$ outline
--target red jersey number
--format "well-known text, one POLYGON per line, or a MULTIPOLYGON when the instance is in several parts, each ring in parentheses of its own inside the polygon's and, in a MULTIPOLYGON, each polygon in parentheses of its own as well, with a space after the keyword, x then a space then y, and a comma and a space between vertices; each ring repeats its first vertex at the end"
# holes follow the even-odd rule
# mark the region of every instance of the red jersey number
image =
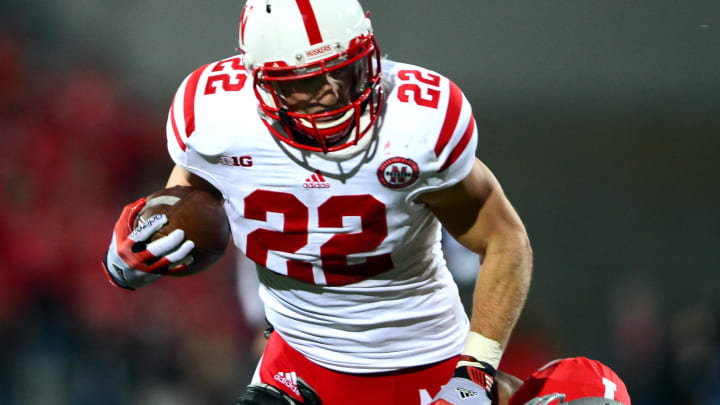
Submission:
POLYGON ((426 72, 426 77, 418 70, 400 70, 397 75, 398 79, 405 81, 409 81, 413 80, 425 85, 427 95, 423 95, 423 88, 419 85, 415 83, 407 83, 401 84, 398 88, 398 99, 403 102, 409 102, 411 95, 415 103, 421 106, 437 109, 439 104, 440 95, 441 93, 439 89, 440 81, 440 76, 438 75, 426 72))
POLYGON ((244 86, 247 78, 246 74, 238 73, 232 81, 230 74, 219 74, 208 77, 204 94, 207 95, 216 93, 218 85, 215 83, 220 82, 220 86, 222 90, 227 92, 232 91, 240 91, 244 86))
MULTIPOLYGON (((265 267, 267 262, 268 250, 273 250, 290 253, 295 253, 308 243, 307 227, 308 223, 308 208, 293 194, 261 190, 257 190, 245 198, 245 217, 261 221, 267 221, 267 212, 283 213, 284 219, 283 231, 276 231, 264 229, 257 229, 249 234, 247 239, 246 256, 265 267)), ((313 282, 312 267, 310 263, 297 261, 288 261, 288 276, 308 282, 313 282)))
POLYGON ((220 87, 224 92, 236 91, 240 91, 244 86, 248 76, 244 72, 244 68, 239 58, 232 58, 218 62, 215 67, 211 70, 212 74, 208 77, 204 91, 205 95, 215 94, 218 89, 218 82, 220 87), (223 73, 217 73, 226 71, 227 70, 233 71, 233 74, 223 73))
MULTIPOLYGON (((394 267, 389 253, 366 257, 364 263, 348 264, 347 254, 370 252, 379 246, 388 235, 385 205, 372 196, 366 195, 335 196, 331 197, 318 207, 318 227, 323 228, 342 228, 343 217, 353 216, 360 217, 361 229, 360 233, 337 233, 320 247, 321 266, 327 285, 339 286, 357 282, 392 269, 394 267)), ((265 190, 257 190, 245 198, 245 217, 261 221, 267 221, 267 212, 283 213, 283 231, 256 229, 248 234, 246 253, 249 258, 266 267, 268 251, 272 250, 280 252, 295 253, 308 244, 309 208, 292 194, 265 190)), ((309 262, 289 259, 287 263, 288 276, 310 283, 315 283, 312 266, 309 262)))

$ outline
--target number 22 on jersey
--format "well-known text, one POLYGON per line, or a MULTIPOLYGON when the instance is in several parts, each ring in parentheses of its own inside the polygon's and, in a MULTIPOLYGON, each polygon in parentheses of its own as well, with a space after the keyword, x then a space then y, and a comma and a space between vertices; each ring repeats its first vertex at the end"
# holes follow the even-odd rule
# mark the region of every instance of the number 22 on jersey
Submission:
MULTIPOLYGON (((390 253, 365 256, 365 263, 349 264, 347 255, 373 252, 388 235, 385 204, 368 194, 330 197, 317 208, 318 228, 343 228, 343 217, 360 217, 361 232, 351 233, 336 233, 320 247, 321 268, 327 285, 338 286, 360 281, 392 269, 393 265, 390 253)), ((309 234, 309 208, 294 195, 289 193, 264 190, 256 190, 245 198, 244 216, 249 219, 266 222, 268 212, 283 214, 283 227, 282 231, 259 228, 249 233, 247 239, 246 255, 257 263, 267 267, 268 254, 270 250, 289 253, 296 253, 308 244, 309 234)), ((286 261, 288 276, 313 284, 318 283, 313 274, 313 265, 309 262, 290 259, 286 261)))
POLYGON ((419 70, 400 70, 397 74, 398 79, 404 82, 411 82, 409 83, 404 83, 399 86, 397 94, 398 98, 401 102, 410 102, 410 95, 412 95, 414 102, 418 105, 435 109, 438 108, 441 92, 439 89, 441 76, 427 72, 425 77, 419 70), (423 87, 426 88, 426 95, 423 94, 423 87), (421 88, 420 84, 424 85, 421 88))

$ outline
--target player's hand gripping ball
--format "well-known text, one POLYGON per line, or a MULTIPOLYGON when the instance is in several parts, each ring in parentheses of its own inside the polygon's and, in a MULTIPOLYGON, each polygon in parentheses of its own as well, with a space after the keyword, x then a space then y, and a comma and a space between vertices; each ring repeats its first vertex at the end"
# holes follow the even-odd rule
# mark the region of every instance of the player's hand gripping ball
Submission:
POLYGON ((229 225, 220 201, 215 196, 199 188, 177 186, 158 191, 125 207, 115 226, 110 246, 103 261, 103 265, 111 282, 121 287, 132 289, 145 285, 165 275, 179 276, 193 274, 207 269, 221 257, 228 244, 230 235, 229 225))
POLYGON ((154 216, 160 214, 165 214, 168 222, 150 237, 150 242, 171 234, 175 229, 183 229, 186 240, 194 241, 194 247, 190 253, 192 260, 183 270, 169 272, 168 275, 179 276, 193 274, 207 269, 221 257, 228 245, 230 237, 230 229, 224 209, 221 203, 214 195, 200 188, 185 186, 177 186, 160 190, 146 197, 146 203, 135 218, 135 228, 154 216))

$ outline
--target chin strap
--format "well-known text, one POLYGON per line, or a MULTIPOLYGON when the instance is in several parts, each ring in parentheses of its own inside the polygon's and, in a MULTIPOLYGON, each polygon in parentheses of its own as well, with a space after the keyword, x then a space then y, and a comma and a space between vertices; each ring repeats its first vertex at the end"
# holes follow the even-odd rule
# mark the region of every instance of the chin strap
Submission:
POLYGON ((278 113, 280 118, 280 122, 283 127, 288 135, 295 140, 294 132, 292 128, 293 128, 293 123, 292 119, 288 114, 287 108, 281 108, 278 113))

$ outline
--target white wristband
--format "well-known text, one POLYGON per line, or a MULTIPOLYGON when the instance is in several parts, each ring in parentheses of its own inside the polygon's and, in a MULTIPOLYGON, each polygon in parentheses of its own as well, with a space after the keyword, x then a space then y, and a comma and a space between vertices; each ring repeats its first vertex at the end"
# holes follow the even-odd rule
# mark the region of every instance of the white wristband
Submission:
MULTIPOLYGON (((487 338, 476 332, 470 331, 467 337, 465 347, 462 353, 463 354, 471 356, 479 361, 485 362, 491 365, 496 369, 498 368, 503 352, 501 345, 497 341, 487 338)), ((464 365, 460 363, 469 363, 461 361, 457 365, 464 365)))

